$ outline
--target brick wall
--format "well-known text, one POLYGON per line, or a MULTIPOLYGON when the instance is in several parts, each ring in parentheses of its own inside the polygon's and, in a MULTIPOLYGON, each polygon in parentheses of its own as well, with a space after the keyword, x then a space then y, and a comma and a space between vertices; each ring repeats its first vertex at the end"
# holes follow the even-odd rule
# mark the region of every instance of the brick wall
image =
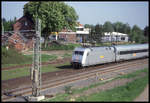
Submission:
POLYGON ((25 48, 24 44, 25 45, 21 37, 16 33, 13 34, 13 35, 8 38, 8 41, 9 45, 13 46, 14 47, 18 50, 21 51, 19 50, 24 50, 24 46, 25 48))
POLYGON ((67 35, 67 39, 69 43, 70 42, 75 43, 76 41, 76 34, 71 34, 67 35))
POLYGON ((23 30, 30 30, 34 29, 34 25, 35 26, 31 19, 25 16, 22 17, 16 21, 17 22, 13 25, 13 29, 14 31, 23 30))
POLYGON ((9 45, 14 47, 18 50, 20 51, 24 50, 28 50, 32 48, 33 48, 33 41, 34 40, 30 39, 25 43, 20 36, 16 33, 15 33, 11 36, 10 37, 8 40, 9 45))
POLYGON ((27 40, 28 41, 23 41, 23 39, 17 34, 16 33, 11 36, 11 38, 12 38, 19 41, 19 42, 14 43, 16 42, 10 39, 9 40, 9 44, 14 46, 16 49, 21 51, 22 50, 27 50, 33 47, 33 42, 32 40, 34 32, 28 31, 21 31, 19 30, 34 30, 35 26, 33 21, 31 20, 32 19, 26 16, 24 16, 22 17, 16 21, 16 22, 13 26, 14 31, 19 31, 20 31, 20 32, 22 36, 26 38, 27 40))
POLYGON ((69 34, 61 33, 60 35, 59 33, 59 38, 62 38, 68 42, 75 43, 77 39, 76 38, 76 34, 74 33, 75 34, 71 33, 69 34))

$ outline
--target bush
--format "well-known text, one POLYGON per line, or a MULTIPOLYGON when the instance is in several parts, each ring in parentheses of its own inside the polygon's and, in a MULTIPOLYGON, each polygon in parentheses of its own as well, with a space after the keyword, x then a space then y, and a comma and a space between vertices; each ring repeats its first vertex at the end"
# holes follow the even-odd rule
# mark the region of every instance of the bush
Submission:
POLYGON ((66 44, 68 45, 60 44, 56 44, 52 43, 54 44, 48 45, 45 49, 43 44, 42 46, 42 50, 72 50, 76 47, 81 45, 73 44, 66 44))
POLYGON ((65 86, 64 91, 65 89, 65 93, 69 94, 73 94, 72 93, 71 87, 73 86, 65 86))

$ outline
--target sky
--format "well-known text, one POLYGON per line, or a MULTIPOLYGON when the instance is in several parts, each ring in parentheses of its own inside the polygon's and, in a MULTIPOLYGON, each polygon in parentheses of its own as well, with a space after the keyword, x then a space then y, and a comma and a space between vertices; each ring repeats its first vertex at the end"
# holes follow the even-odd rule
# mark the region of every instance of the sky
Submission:
MULTIPOLYGON (((79 17, 78 22, 80 22, 82 24, 91 24, 95 25, 99 23, 99 24, 103 24, 107 21, 109 21, 113 23, 119 21, 124 23, 128 23, 132 28, 134 26, 132 25, 137 25, 142 29, 144 29, 145 26, 148 26, 149 21, 148 2, 144 1, 144 2, 107 2, 89 2, 85 1, 87 2, 64 2, 66 3, 74 8, 79 17)), ((5 2, 3 0, 1 8, 2 17, 6 18, 6 20, 14 19, 14 17, 18 17, 16 18, 18 19, 23 16, 23 7, 27 2, 5 2)))

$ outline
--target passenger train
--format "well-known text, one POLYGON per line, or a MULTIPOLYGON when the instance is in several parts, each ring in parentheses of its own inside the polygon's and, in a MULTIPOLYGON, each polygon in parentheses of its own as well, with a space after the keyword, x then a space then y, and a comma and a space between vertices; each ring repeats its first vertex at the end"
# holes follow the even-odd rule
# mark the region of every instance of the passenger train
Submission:
POLYGON ((148 49, 148 44, 133 44, 129 45, 115 45, 111 46, 97 47, 78 47, 74 49, 72 56, 71 64, 73 67, 74 68, 78 68, 85 67, 93 65, 102 64, 112 62, 116 62, 126 60, 135 59, 139 58, 148 57, 148 53, 149 47, 148 49))

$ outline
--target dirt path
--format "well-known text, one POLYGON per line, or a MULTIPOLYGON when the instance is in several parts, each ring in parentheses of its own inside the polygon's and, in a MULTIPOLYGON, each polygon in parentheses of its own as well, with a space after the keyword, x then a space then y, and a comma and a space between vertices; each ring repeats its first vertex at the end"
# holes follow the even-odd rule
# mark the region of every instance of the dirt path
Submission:
POLYGON ((149 99, 149 85, 147 85, 143 92, 134 100, 135 102, 140 101, 147 101, 148 103, 149 99))

